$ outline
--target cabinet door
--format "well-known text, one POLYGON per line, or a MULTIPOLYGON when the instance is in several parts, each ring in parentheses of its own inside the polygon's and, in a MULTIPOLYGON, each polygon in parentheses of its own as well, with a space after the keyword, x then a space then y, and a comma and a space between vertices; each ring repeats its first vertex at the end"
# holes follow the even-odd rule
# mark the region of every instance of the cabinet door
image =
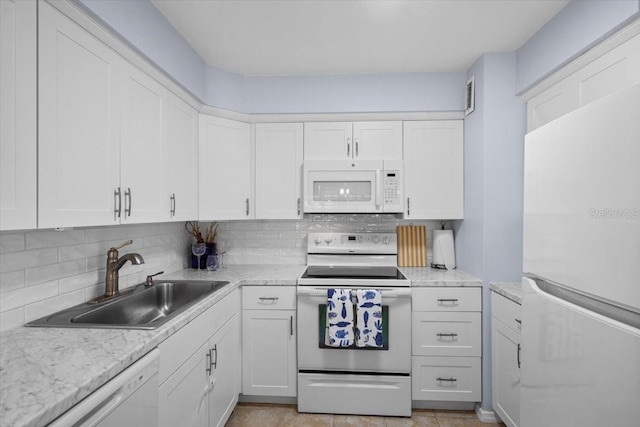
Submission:
POLYGON ((428 121, 404 122, 405 193, 407 198, 405 218, 410 219, 463 219, 464 182, 463 177, 463 122, 458 120, 449 121, 428 121))
POLYGON ((0 83, 2 90, 0 103, 0 230, 28 229, 36 227, 36 163, 36 26, 36 0, 20 1, 9 0, 0 2, 0 83))
POLYGON ((296 384, 297 377, 296 344, 294 326, 296 322, 296 310, 244 310, 242 323, 243 361, 243 384, 242 391, 244 395, 271 396, 288 396, 295 397, 297 393, 296 384))
POLYGON ((220 220, 247 219, 252 217, 252 205, 251 200, 253 163, 251 153, 250 125, 246 123, 200 115, 199 120, 200 133, 199 142, 199 220, 220 220))
POLYGON ((255 219, 296 219, 301 217, 301 182, 303 151, 303 125, 299 123, 280 123, 278 124, 256 124, 255 159, 255 198, 256 202, 255 211, 255 219))
POLYGON ((207 370, 209 366, 209 342, 207 341, 172 375, 159 387, 159 418, 161 427, 173 427, 177 426, 194 427, 204 427, 209 425, 209 396, 210 388, 207 370))
POLYGON ((520 402, 520 335, 493 317, 492 322, 492 394, 493 406, 496 412, 505 424, 510 427, 515 427, 519 424, 520 402))
POLYGON ((165 196, 168 203, 169 221, 186 221, 198 218, 198 173, 197 140, 197 111, 173 94, 169 94, 167 108, 165 133, 168 165, 166 171, 168 178, 168 190, 165 196))
POLYGON ((401 121, 374 121, 372 122, 355 122, 353 125, 353 158, 364 159, 402 159, 403 153, 403 129, 401 121))
POLYGON ((304 159, 350 159, 353 155, 352 122, 318 122, 316 123, 304 123, 304 159))
POLYGON ((120 223, 117 213, 118 198, 113 195, 119 186, 120 170, 120 129, 119 120, 121 112, 119 99, 118 78, 121 60, 111 49, 45 2, 40 2, 39 7, 38 119, 39 129, 38 154, 38 190, 39 228, 74 226, 107 225, 120 223))
POLYGON ((579 107, 575 89, 572 91, 568 79, 564 79, 532 98, 527 103, 527 131, 529 132, 579 107))
POLYGON ((156 81, 132 65, 125 62, 123 80, 121 86, 122 91, 121 140, 121 184, 123 195, 123 222, 131 223, 146 222, 159 222, 167 219, 166 210, 166 168, 163 134, 164 114, 166 96, 166 89, 156 81))
POLYGON ((239 332, 239 319, 237 313, 211 338, 210 345, 212 352, 212 374, 210 378, 210 416, 209 427, 221 427, 225 425, 237 403, 239 394, 238 379, 240 375, 239 332))

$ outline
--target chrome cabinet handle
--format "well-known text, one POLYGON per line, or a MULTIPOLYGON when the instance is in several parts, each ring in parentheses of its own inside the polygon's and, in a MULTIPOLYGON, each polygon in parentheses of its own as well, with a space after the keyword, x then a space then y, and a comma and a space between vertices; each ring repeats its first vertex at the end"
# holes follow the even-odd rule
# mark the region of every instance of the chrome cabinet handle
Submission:
POLYGON ((247 198, 246 201, 246 216, 249 216, 249 206, 250 208, 249 202, 249 198, 247 198))
POLYGON ((211 351, 214 353, 215 353, 215 357, 212 362, 213 369, 217 369, 217 361, 218 357, 217 348, 217 343, 211 351))
POLYGON ((120 218, 121 216, 121 191, 120 187, 116 187, 118 188, 114 191, 114 220, 120 218))
POLYGON ((125 196, 125 219, 128 215, 129 217, 131 216, 132 202, 132 193, 130 188, 128 187, 124 194, 125 196), (128 200, 128 205, 127 202, 127 198, 128 200))
POLYGON ((278 297, 259 297, 259 300, 262 301, 272 301, 274 302, 278 300, 280 298, 278 297))
POLYGON ((207 358, 207 366, 206 371, 210 376, 212 372, 212 359, 211 350, 210 348, 207 352, 206 356, 207 358))
POLYGON ((436 380, 439 381, 451 382, 455 382, 458 380, 454 378, 445 378, 437 377, 436 380))
POLYGON ((410 199, 408 196, 407 201, 407 216, 410 216, 410 199))
POLYGON ((176 202, 175 193, 172 193, 170 197, 171 204, 171 208, 170 213, 172 217, 174 217, 176 212, 176 202))
POLYGON ((290 336, 293 336, 293 317, 291 314, 290 319, 290 336))
POLYGON ((450 337, 454 338, 458 336, 458 334, 456 333, 437 333, 436 335, 439 337, 450 337))
POLYGON ((437 299, 437 302, 440 304, 447 302, 449 302, 454 304, 458 302, 460 300, 456 299, 437 299))
POLYGON ((347 140, 347 157, 350 157, 351 155, 351 140, 349 137, 347 140))
POLYGON ((359 153, 359 140, 357 137, 355 140, 355 156, 358 157, 359 153))
POLYGON ((299 197, 297 200, 297 215, 300 216, 301 212, 301 200, 299 197))
POLYGON ((521 367, 520 353, 521 351, 521 345, 519 342, 517 345, 517 365, 520 370, 521 367))

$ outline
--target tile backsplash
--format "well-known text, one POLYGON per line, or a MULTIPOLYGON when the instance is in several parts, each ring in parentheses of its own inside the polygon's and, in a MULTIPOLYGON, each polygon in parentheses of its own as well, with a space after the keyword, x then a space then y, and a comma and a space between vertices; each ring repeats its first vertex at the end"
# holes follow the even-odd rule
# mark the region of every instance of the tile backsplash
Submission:
MULTIPOLYGON (((132 238, 133 244, 122 249, 119 253, 138 252, 145 258, 145 264, 134 266, 127 264, 120 270, 120 288, 123 289, 144 281, 146 275, 163 270, 166 274, 188 267, 191 238, 186 232, 183 223, 150 224, 68 229, 63 231, 43 230, 0 233, 0 331, 20 326, 38 318, 89 300, 104 293, 106 254, 109 248, 132 238)), ((368 231, 394 232, 396 225, 426 225, 428 233, 429 258, 432 230, 440 227, 440 221, 401 221, 393 215, 308 215, 302 220, 272 220, 224 221, 219 223, 217 241, 227 241, 228 250, 224 263, 239 264, 306 264, 307 233, 312 232, 368 231)))

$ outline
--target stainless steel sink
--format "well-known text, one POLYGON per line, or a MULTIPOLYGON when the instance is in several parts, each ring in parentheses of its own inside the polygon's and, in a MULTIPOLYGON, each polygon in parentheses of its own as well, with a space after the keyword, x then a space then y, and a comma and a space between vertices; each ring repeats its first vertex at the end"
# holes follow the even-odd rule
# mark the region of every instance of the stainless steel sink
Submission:
POLYGON ((206 296, 230 283, 226 281, 157 281, 153 286, 147 287, 142 284, 136 286, 133 292, 100 304, 81 304, 29 323, 24 326, 57 327, 151 329, 155 329, 206 296))

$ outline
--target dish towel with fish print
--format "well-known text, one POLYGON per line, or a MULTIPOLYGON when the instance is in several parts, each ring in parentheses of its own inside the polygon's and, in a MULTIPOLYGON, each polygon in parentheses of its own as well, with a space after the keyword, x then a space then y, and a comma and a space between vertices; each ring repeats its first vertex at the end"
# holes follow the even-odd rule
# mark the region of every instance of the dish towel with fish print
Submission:
POLYGON ((333 289, 331 288, 327 290, 327 320, 326 318, 327 332, 325 335, 325 345, 332 347, 348 347, 353 345, 354 341, 354 320, 353 305, 351 299, 351 289, 333 289))
POLYGON ((357 299, 356 308, 356 343, 357 347, 383 347, 382 316, 382 297, 380 291, 372 289, 358 289, 356 292, 357 299))

